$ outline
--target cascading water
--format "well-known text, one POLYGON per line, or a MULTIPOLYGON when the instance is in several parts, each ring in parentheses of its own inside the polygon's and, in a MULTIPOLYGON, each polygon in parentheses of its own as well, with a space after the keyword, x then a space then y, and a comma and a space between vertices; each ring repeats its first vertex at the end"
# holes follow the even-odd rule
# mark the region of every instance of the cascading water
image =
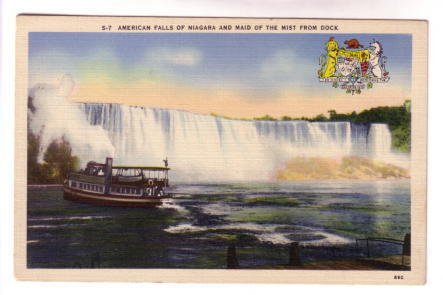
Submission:
POLYGON ((160 164, 160 160, 167 156, 174 167, 175 177, 181 180, 265 180, 270 178, 277 167, 289 159, 296 157, 329 157, 338 158, 351 155, 376 157, 384 157, 391 153, 391 134, 386 124, 352 124, 348 122, 267 121, 257 121, 235 120, 175 110, 125 106, 116 104, 82 104, 81 106, 87 117, 88 122, 94 126, 98 125, 107 131, 115 149, 115 159, 117 163, 129 165, 136 163, 142 165, 160 164))
POLYGON ((270 180, 276 171, 290 159, 297 157, 320 157, 339 158, 352 155, 367 157, 406 167, 409 162, 404 155, 399 156, 391 152, 391 134, 386 124, 352 124, 348 122, 267 121, 258 121, 236 120, 175 110, 150 108, 112 104, 86 104, 69 102, 70 86, 67 79, 59 88, 48 85, 39 85, 30 90, 36 111, 29 113, 31 130, 41 138, 40 160, 51 141, 64 137, 70 142, 73 154, 79 157, 82 165, 91 160, 102 162, 107 155, 115 158, 114 163, 124 165, 160 165, 166 156, 173 168, 171 176, 176 180, 187 181, 270 180))
POLYGON ((368 142, 369 148, 371 152, 375 157, 380 156, 389 155, 391 152, 391 134, 389 129, 386 124, 371 124, 369 131, 368 138, 368 142))

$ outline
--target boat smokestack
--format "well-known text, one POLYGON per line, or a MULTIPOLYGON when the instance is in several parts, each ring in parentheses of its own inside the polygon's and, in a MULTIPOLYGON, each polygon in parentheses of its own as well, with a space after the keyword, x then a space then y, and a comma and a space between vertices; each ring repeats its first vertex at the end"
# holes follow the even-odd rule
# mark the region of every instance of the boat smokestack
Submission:
POLYGON ((109 194, 112 181, 112 168, 113 158, 109 157, 106 158, 105 167, 105 172, 104 170, 105 176, 105 189, 104 193, 107 194, 109 194))

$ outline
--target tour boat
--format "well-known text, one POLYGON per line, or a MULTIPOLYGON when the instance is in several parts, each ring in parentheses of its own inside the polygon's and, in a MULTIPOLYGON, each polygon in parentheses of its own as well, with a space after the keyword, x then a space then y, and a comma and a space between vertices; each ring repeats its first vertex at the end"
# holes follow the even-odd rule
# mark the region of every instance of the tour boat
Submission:
POLYGON ((80 172, 70 173, 64 183, 64 198, 68 200, 100 205, 115 206, 148 207, 154 207, 162 204, 163 199, 169 197, 165 189, 169 187, 168 171, 169 171, 167 159, 163 160, 165 164, 164 167, 128 166, 112 166, 113 158, 107 158, 104 164, 93 162, 88 162, 86 168, 80 172))

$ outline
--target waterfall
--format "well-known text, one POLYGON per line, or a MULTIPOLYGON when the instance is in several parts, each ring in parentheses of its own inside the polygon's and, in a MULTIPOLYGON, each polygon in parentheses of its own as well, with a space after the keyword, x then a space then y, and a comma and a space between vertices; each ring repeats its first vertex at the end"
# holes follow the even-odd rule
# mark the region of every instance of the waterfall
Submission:
MULTIPOLYGON (((351 155, 384 159, 391 154, 391 134, 386 124, 352 124, 348 122, 268 121, 236 120, 175 110, 138 107, 115 104, 81 104, 81 109, 85 114, 89 124, 96 127, 100 126, 106 131, 113 146, 115 163, 126 165, 162 165, 161 160, 167 157, 173 169, 172 173, 175 178, 183 181, 210 180, 262 180, 269 179, 278 167, 290 159, 296 157, 331 157, 338 158, 351 155)), ((104 159, 93 159, 99 161, 104 159)))
POLYGON ((391 134, 389 129, 386 124, 371 124, 368 136, 368 144, 373 155, 377 157, 377 156, 381 156, 391 154, 391 134))
POLYGON ((172 169, 170 176, 179 181, 268 180, 291 159, 298 157, 325 157, 339 159, 346 156, 356 156, 367 157, 407 168, 409 164, 409 156, 391 152, 391 135, 387 124, 352 124, 348 122, 267 121, 237 120, 176 110, 151 108, 113 104, 76 103, 69 100, 71 81, 65 78, 59 85, 38 84, 29 91, 36 111, 29 111, 29 128, 40 137, 39 161, 43 161, 43 154, 52 141, 64 137, 71 145, 73 154, 79 157, 83 167, 90 160, 101 162, 108 156, 114 157, 114 163, 122 165, 163 165, 162 160, 167 156, 172 169))

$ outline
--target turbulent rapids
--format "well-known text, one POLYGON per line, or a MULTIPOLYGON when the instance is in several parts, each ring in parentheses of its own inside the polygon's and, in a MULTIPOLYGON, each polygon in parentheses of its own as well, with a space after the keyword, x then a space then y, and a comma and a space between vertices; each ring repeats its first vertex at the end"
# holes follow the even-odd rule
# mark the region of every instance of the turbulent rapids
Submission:
POLYGON ((174 180, 187 181, 268 180, 275 176, 276 170, 284 166, 287 161, 296 158, 314 158, 318 157, 336 159, 351 156, 363 157, 407 168, 408 162, 407 155, 399 155, 391 151, 391 134, 386 124, 354 124, 347 122, 268 121, 241 120, 227 119, 215 116, 198 114, 178 110, 160 109, 114 104, 73 103, 69 101, 66 94, 57 89, 40 86, 31 91, 36 109, 35 113, 30 115, 30 125, 33 131, 42 137, 42 154, 51 141, 63 136, 70 142, 74 154, 80 157, 83 164, 91 160, 99 161, 108 156, 112 156, 119 165, 156 165, 167 156, 173 168, 171 176, 174 180))

